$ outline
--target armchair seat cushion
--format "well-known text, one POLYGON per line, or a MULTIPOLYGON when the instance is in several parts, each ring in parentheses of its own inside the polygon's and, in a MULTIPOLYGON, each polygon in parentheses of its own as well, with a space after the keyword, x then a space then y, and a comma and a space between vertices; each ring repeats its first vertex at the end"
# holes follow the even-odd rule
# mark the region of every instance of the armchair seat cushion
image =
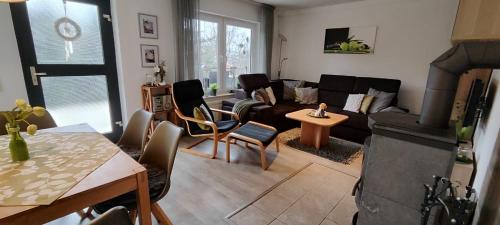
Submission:
MULTIPOLYGON (((218 129, 218 132, 221 133, 226 132, 238 126, 239 122, 240 121, 234 120, 223 120, 221 121, 216 121, 215 123, 218 129)), ((212 129, 209 130, 205 130, 198 129, 194 130, 191 130, 191 134, 194 135, 198 135, 209 134, 213 133, 212 129)))
POLYGON ((256 125, 256 124, 251 123, 247 123, 238 129, 233 132, 234 133, 260 141, 265 146, 269 145, 276 137, 278 134, 278 132, 271 129, 256 125))
MULTIPOLYGON (((147 169, 149 193, 152 202, 156 202, 161 195, 165 186, 169 182, 167 179, 167 175, 166 171, 158 167, 152 165, 146 164, 141 164, 147 169)), ((135 191, 132 191, 125 194, 116 197, 98 204, 94 206, 94 210, 98 213, 101 214, 114 207, 119 206, 123 206, 130 210, 135 209, 137 204, 135 191)))

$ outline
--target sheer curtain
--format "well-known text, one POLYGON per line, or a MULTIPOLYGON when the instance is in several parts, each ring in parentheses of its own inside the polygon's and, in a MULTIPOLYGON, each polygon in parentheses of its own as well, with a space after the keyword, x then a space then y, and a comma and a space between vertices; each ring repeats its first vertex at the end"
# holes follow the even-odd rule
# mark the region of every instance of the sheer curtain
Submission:
POLYGON ((271 80, 272 53, 273 43, 274 19, 274 13, 275 7, 267 4, 262 4, 260 12, 260 25, 261 23, 260 30, 260 47, 261 49, 260 60, 262 68, 271 80))
POLYGON ((174 6, 174 24, 177 34, 176 42, 177 48, 176 54, 177 56, 177 66, 176 81, 188 80, 197 78, 198 70, 198 60, 199 14, 199 0, 173 0, 174 6))

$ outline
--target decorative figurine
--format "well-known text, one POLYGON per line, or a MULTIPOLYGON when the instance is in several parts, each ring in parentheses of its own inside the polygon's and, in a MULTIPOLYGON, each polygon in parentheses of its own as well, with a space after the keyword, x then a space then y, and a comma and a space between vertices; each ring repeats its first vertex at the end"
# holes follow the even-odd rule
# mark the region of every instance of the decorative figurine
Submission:
POLYGON ((317 117, 325 117, 326 115, 326 111, 327 105, 325 103, 321 103, 319 106, 318 110, 316 110, 314 116, 317 117))

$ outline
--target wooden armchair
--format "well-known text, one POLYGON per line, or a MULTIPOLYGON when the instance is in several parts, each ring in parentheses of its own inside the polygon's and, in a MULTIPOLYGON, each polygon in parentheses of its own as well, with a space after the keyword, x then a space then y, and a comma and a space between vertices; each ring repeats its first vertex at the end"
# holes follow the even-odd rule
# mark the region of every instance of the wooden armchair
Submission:
POLYGON ((191 137, 201 137, 202 139, 196 142, 185 149, 181 149, 184 151, 196 155, 211 158, 216 158, 218 149, 218 143, 232 131, 236 129, 240 126, 240 123, 238 115, 232 112, 209 108, 203 98, 204 94, 201 82, 198 80, 188 80, 174 83, 172 91, 174 105, 176 114, 180 118, 186 122, 187 131, 191 137), (210 138, 214 139, 213 147, 211 155, 193 150, 191 149, 210 138), (208 111, 210 119, 205 120, 201 120, 194 118, 194 113, 193 111, 195 107, 201 107, 204 106, 208 111), (231 115, 231 120, 215 121, 213 112, 231 115), (199 124, 208 126, 211 129, 205 130, 200 128, 199 124))

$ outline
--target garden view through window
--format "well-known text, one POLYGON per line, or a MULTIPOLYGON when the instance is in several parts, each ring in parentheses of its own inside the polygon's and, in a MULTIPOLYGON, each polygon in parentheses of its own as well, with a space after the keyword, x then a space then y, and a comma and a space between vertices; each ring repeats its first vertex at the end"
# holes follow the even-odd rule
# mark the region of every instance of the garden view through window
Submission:
POLYGON ((225 90, 236 88, 238 84, 238 75, 252 72, 252 54, 254 54, 253 38, 255 34, 255 24, 248 22, 240 21, 212 15, 204 14, 200 21, 199 54, 199 77, 206 89, 211 84, 216 83, 220 89, 225 90))

